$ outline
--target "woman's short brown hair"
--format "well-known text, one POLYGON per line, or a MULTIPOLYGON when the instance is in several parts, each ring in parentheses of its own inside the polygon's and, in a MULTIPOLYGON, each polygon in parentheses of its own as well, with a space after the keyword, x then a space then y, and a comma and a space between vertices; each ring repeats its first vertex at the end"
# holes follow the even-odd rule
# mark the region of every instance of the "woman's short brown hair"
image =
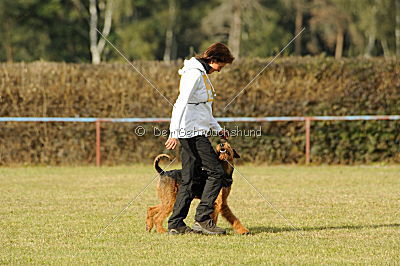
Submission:
POLYGON ((197 59, 202 59, 207 63, 213 62, 227 63, 231 63, 235 59, 234 58, 231 53, 227 46, 219 42, 217 42, 208 47, 201 55, 196 56, 197 59))

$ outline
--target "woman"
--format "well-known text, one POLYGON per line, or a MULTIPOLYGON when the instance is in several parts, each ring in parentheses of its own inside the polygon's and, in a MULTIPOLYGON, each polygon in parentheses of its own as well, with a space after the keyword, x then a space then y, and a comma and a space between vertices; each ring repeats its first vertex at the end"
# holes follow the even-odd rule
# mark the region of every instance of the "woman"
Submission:
POLYGON ((226 234, 225 230, 216 226, 210 215, 214 212, 214 203, 222 186, 222 181, 224 177, 224 171, 212 146, 206 135, 211 130, 218 132, 222 138, 227 138, 228 134, 218 123, 212 114, 212 104, 215 94, 214 88, 207 75, 220 70, 227 64, 231 64, 234 59, 227 47, 221 43, 214 43, 201 55, 184 61, 184 67, 178 71, 181 76, 179 89, 180 93, 172 111, 169 137, 165 144, 167 149, 174 149, 179 141, 181 145, 182 171, 182 182, 179 186, 173 212, 168 221, 169 234, 183 234, 195 231, 207 234, 226 234), (202 168, 208 172, 200 202, 196 210, 195 222, 192 229, 186 225, 183 221, 187 216, 191 202, 194 198, 193 187, 193 179, 202 168))

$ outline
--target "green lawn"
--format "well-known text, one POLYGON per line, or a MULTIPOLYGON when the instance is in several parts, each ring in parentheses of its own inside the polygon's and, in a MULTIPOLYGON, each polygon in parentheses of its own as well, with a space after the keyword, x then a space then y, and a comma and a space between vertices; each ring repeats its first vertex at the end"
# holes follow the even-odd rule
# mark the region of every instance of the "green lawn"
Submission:
MULTIPOLYGON (((239 174, 235 174, 230 203, 232 210, 251 231, 252 235, 243 236, 233 233, 228 223, 221 219, 219 225, 228 229, 228 236, 211 236, 195 235, 171 236, 145 232, 145 222, 146 208, 157 203, 154 181, 132 204, 99 238, 95 236, 157 175, 152 167, 139 165, 128 167, 50 167, 0 168, 1 219, 0 224, 0 263, 27 264, 49 263, 54 264, 127 264, 258 264, 262 263, 297 264, 337 264, 352 263, 375 264, 397 264, 400 260, 400 166, 321 166, 317 167, 289 166, 239 166, 238 170, 300 231, 293 230, 239 174)), ((194 216, 194 205, 186 222, 191 226, 194 216)))

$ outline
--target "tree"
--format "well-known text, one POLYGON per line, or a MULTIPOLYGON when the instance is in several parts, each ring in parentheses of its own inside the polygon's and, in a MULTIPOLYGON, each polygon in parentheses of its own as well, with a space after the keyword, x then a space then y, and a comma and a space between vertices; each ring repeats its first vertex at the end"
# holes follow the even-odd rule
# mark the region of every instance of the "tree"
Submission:
POLYGON ((12 30, 15 26, 15 18, 17 10, 18 10, 15 4, 15 2, 7 0, 3 0, 5 1, 0 2, 0 36, 2 40, 1 45, 5 52, 7 62, 13 62, 14 60, 13 45, 12 30))
POLYGON ((394 22, 396 17, 395 4, 395 0, 365 0, 363 1, 354 1, 349 5, 348 10, 353 14, 354 20, 350 25, 349 30, 356 29, 352 31, 359 33, 362 37, 362 41, 354 44, 355 48, 358 52, 358 54, 362 54, 366 57, 376 56, 382 54, 386 57, 390 57, 395 48, 395 37, 394 39, 395 26, 394 22))
MULTIPOLYGON (((92 57, 92 64, 99 64, 101 61, 101 55, 103 51, 106 41, 100 37, 98 41, 98 34, 97 29, 99 28, 98 21, 98 10, 97 0, 90 0, 89 13, 90 11, 90 30, 89 34, 90 38, 90 50, 92 57)), ((107 3, 101 2, 99 8, 100 10, 104 9, 104 24, 102 32, 102 35, 107 38, 110 32, 112 23, 112 10, 113 0, 105 0, 107 3)))
POLYGON ((347 9, 349 13, 353 19, 349 22, 347 31, 352 32, 352 37, 357 36, 357 38, 353 38, 352 42, 349 49, 351 53, 358 55, 364 55, 364 57, 371 57, 375 51, 378 29, 377 15, 378 13, 378 5, 377 0, 365 0, 363 1, 355 1, 351 3, 348 3, 347 9))
MULTIPOLYGON (((202 21, 202 26, 204 34, 208 37, 207 44, 211 41, 218 41, 227 42, 234 57, 238 58, 241 56, 253 55, 258 56, 265 56, 273 53, 273 49, 271 43, 271 38, 265 38, 277 28, 277 14, 272 8, 266 8, 262 0, 250 0, 246 1, 236 0, 221 0, 218 6, 212 9, 202 21), (262 43, 262 47, 256 47, 262 43), (251 51, 254 47, 255 52, 251 51)), ((275 33, 280 41, 282 32, 277 30, 275 33)))
POLYGON ((341 58, 343 54, 344 40, 344 36, 350 20, 349 14, 344 11, 341 7, 345 7, 340 5, 342 0, 337 0, 335 2, 328 0, 314 0, 313 5, 311 9, 311 13, 312 17, 310 20, 310 25, 312 30, 321 34, 328 47, 335 47, 335 58, 337 59, 341 58))
MULTIPOLYGON (((303 19, 304 13, 308 6, 308 0, 283 0, 286 6, 293 7, 295 11, 295 27, 294 36, 296 36, 303 28, 303 19)), ((302 49, 302 38, 296 38, 295 41, 295 54, 297 55, 301 55, 302 49)))
POLYGON ((337 58, 344 56, 400 56, 400 0, 257 0, 77 0, 0 0, 0 60, 9 62, 43 60, 73 62, 90 62, 97 63, 107 60, 122 60, 98 33, 96 27, 131 59, 152 60, 174 60, 198 53, 213 42, 219 41, 227 43, 235 57, 266 57, 275 53, 305 26, 310 25, 310 30, 294 41, 294 52, 292 46, 285 50, 285 54, 317 54, 324 52, 337 58))
POLYGON ((395 2, 395 34, 396 52, 396 56, 400 58, 400 1, 398 0, 394 0, 395 2))
POLYGON ((165 46, 164 55, 163 57, 164 61, 170 61, 171 59, 175 59, 176 55, 175 31, 175 27, 177 12, 177 4, 176 0, 169 0, 168 3, 169 3, 168 16, 168 27, 166 31, 165 38, 165 46))
MULTIPOLYGON (((164 23, 168 20, 168 9, 163 0, 115 0, 115 8, 113 11, 113 24, 114 29, 111 38, 113 38, 128 59, 135 60, 162 60, 165 52, 165 39, 168 23, 164 23)), ((117 60, 121 60, 120 56, 116 55, 114 52, 110 52, 109 57, 117 60)))
POLYGON ((30 61, 39 60, 76 62, 84 61, 88 61, 90 56, 87 43, 88 39, 87 34, 88 28, 85 23, 84 17, 79 14, 74 6, 72 1, 54 0, 2 0, 0 3, 0 37, 2 41, 0 43, 0 61, 30 61))
POLYGON ((242 5, 241 0, 233 0, 232 7, 232 19, 230 25, 228 44, 232 51, 232 54, 235 58, 239 58, 240 50, 241 35, 242 29, 242 5))

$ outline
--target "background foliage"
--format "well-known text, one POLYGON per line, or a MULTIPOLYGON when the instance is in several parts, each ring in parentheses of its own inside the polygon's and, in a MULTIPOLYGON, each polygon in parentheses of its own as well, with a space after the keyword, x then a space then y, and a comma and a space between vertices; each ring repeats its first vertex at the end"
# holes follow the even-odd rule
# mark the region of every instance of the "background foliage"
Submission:
MULTIPOLYGON (((105 7, 108 2, 113 1, 111 31, 109 37, 130 59, 149 60, 167 60, 187 57, 196 52, 199 53, 212 42, 217 41, 228 43, 239 57, 266 57, 275 54, 303 27, 308 28, 299 41, 285 51, 286 54, 307 55, 323 54, 336 57, 373 56, 400 56, 400 3, 395 0, 354 0, 350 1, 336 0, 197 0, 95 0, 99 18, 97 27, 101 30, 104 25, 105 7)), ((0 61, 33 61, 37 60, 73 62, 91 62, 89 31, 90 27, 89 0, 1 0, 0 8, 0 61)), ((102 61, 119 61, 122 59, 107 45, 102 55, 102 61)))

